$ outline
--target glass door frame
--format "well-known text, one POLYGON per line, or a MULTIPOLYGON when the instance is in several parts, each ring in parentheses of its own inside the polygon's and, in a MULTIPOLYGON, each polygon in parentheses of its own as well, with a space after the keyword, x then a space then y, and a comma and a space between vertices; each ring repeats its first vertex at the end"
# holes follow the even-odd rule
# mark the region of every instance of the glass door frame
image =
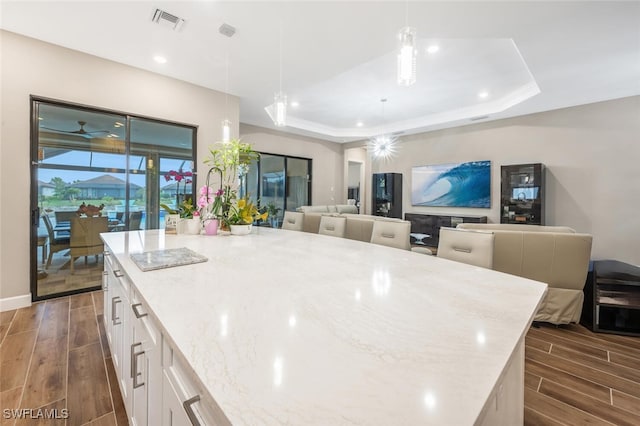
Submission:
MULTIPOLYGON (((257 163, 257 194, 261 194, 262 186, 261 171, 262 173, 261 166, 262 156, 267 155, 277 157, 282 157, 284 160, 284 176, 285 184, 283 201, 283 205, 277 205, 276 207, 280 208, 282 212, 286 211, 287 199, 287 195, 289 192, 289 181, 287 173, 288 171, 288 160, 291 159, 302 160, 307 161, 308 172, 307 189, 308 199, 309 205, 312 205, 312 172, 313 158, 302 157, 261 151, 258 151, 259 157, 257 163)), ((243 189, 245 195, 247 192, 247 182, 245 178, 243 182, 244 187, 243 189)), ((257 207, 263 207, 260 203, 257 207)))
MULTIPOLYGON (((193 130, 192 139, 193 166, 192 171, 197 177, 197 134, 198 126, 191 124, 177 122, 131 113, 70 102, 30 94, 30 135, 29 139, 30 147, 30 202, 29 206, 30 224, 29 240, 30 262, 29 268, 30 272, 30 288, 32 302, 78 294, 101 289, 101 285, 40 296, 38 292, 38 228, 41 214, 39 203, 38 185, 39 155, 38 151, 39 145, 39 123, 38 116, 39 104, 43 103, 64 108, 71 108, 96 113, 120 115, 126 118, 126 131, 125 150, 126 161, 125 180, 125 216, 128 212, 130 196, 130 140, 131 136, 130 122, 132 118, 147 120, 159 123, 189 128, 193 130)), ((195 193, 196 185, 195 177, 192 182, 192 193, 195 193)), ((158 170, 158 179, 160 174, 158 170)))

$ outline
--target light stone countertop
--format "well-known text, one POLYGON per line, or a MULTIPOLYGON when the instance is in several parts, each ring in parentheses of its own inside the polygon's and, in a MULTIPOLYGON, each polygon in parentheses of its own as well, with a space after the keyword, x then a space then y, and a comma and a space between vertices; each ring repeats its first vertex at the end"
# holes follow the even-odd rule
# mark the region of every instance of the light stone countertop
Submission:
POLYGON ((421 254, 317 234, 255 227, 248 236, 165 235, 163 231, 139 231, 102 234, 104 240, 154 315, 233 425, 279 424, 320 425, 355 424, 424 424, 455 425, 474 424, 514 349, 527 331, 537 307, 546 290, 546 284, 421 254), (206 263, 142 272, 128 256, 132 253, 185 246, 210 258, 206 263))

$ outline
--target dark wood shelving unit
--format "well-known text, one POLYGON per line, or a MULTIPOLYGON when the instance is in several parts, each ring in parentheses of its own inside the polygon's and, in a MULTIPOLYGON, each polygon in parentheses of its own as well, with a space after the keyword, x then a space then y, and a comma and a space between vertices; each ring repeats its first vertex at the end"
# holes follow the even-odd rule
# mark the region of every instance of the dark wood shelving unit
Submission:
POLYGON ((372 215, 394 218, 402 218, 402 173, 373 173, 372 215))
POLYGON ((508 165, 501 166, 501 223, 544 225, 544 198, 545 194, 544 181, 544 165, 540 163, 532 164, 508 165))

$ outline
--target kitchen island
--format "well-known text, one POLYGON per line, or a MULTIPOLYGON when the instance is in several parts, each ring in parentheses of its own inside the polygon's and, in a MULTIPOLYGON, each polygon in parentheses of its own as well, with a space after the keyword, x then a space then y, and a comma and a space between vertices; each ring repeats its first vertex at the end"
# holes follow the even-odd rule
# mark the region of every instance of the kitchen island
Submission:
POLYGON ((421 254, 323 235, 256 227, 248 236, 165 235, 163 231, 140 231, 102 234, 108 254, 105 258, 105 323, 115 365, 128 414, 139 424, 230 424, 241 425, 272 424, 408 424, 468 425, 475 424, 522 424, 523 414, 524 337, 546 289, 546 284, 421 254), (209 258, 203 263, 144 272, 131 260, 130 254, 185 247, 209 258))

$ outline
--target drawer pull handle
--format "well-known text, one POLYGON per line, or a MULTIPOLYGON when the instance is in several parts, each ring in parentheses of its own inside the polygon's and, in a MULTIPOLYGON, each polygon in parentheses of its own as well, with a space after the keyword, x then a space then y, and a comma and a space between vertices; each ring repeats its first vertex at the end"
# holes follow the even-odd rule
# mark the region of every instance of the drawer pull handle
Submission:
POLYGON ((124 276, 124 274, 119 270, 114 270, 114 275, 119 278, 124 276))
POLYGON ((106 256, 110 256, 111 254, 108 250, 104 250, 103 255, 106 256))
POLYGON ((116 306, 117 304, 122 302, 120 297, 118 296, 112 298, 112 321, 113 325, 117 325, 121 324, 120 319, 117 315, 117 311, 116 306))
POLYGON ((135 348, 142 345, 142 343, 136 343, 131 345, 131 377, 133 380, 133 388, 135 389, 141 387, 146 383, 142 382, 138 383, 137 379, 142 373, 138 373, 138 365, 137 363, 139 355, 143 355, 146 351, 135 352, 135 348))
POLYGON ((193 404, 200 401, 200 397, 201 396, 197 395, 183 402, 183 408, 184 408, 187 415, 193 426, 201 426, 201 425, 194 412, 192 408, 193 404))
POLYGON ((107 271, 103 271, 103 280, 102 278, 103 283, 102 288, 103 290, 107 290, 108 288, 108 273, 107 271))
POLYGON ((148 313, 140 313, 138 309, 141 305, 142 307, 142 303, 132 304, 132 309, 136 317, 137 318, 139 319, 144 317, 148 315, 148 313))

